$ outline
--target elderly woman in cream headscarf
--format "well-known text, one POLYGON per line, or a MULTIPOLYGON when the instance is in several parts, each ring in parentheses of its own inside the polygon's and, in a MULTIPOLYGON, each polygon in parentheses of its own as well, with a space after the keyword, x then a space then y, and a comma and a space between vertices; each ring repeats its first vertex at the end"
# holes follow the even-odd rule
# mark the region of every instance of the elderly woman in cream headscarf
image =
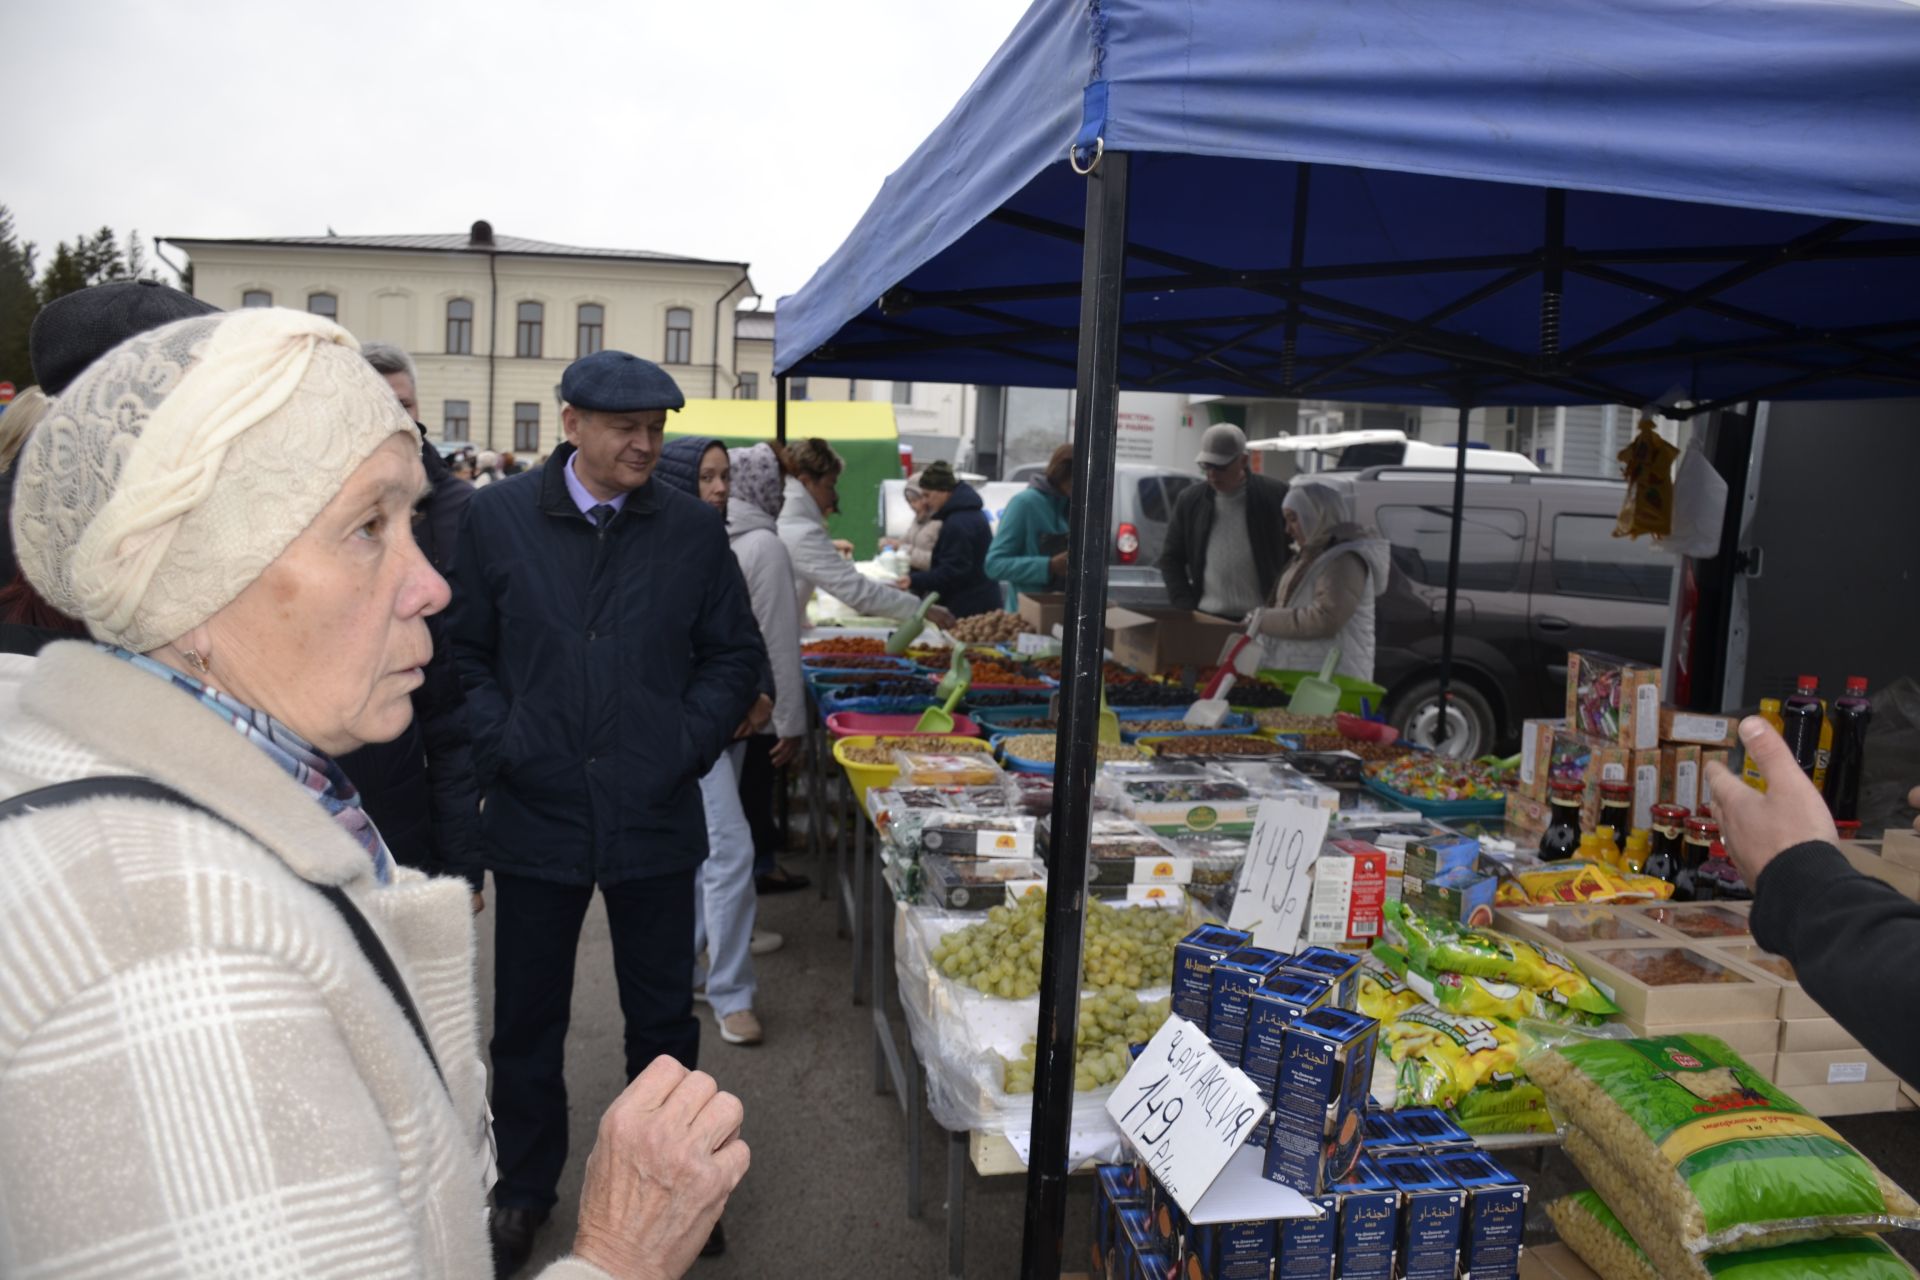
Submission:
MULTIPOLYGON (((12 529, 24 574, 53 606, 84 621, 96 641, 52 644, 37 658, 0 660, 0 1255, 23 1274, 137 1276, 367 1274, 484 1277, 492 1268, 483 1208, 491 1146, 475 1023, 473 931, 466 884, 396 866, 334 756, 400 733, 431 648, 425 618, 447 604, 447 588, 413 543, 409 516, 425 485, 415 428, 344 329, 300 312, 259 309, 182 320, 125 341, 79 375, 34 430, 19 458, 12 529)), ((738 1104, 676 1066, 654 1065, 610 1108, 588 1168, 575 1258, 554 1265, 550 1276, 636 1274, 635 1258, 689 1265, 745 1166, 738 1104)))

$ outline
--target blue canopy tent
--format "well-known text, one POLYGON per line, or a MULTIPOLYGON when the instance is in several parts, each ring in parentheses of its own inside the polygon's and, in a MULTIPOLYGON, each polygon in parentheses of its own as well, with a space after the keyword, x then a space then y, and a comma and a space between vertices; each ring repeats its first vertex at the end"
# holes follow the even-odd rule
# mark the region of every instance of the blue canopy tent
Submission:
MULTIPOLYGON (((1573 0, 1543 8, 1470 0, 1037 0, 961 102, 891 178, 843 246, 777 313, 776 373, 1078 388, 1063 734, 1057 763, 1056 848, 1084 844, 1091 784, 1117 388, 1440 404, 1473 405, 1667 401, 1678 414, 1705 414, 1759 400, 1913 395, 1920 386, 1920 8, 1903 0, 1573 0)), ((1085 868, 1077 858, 1052 862, 1024 1275, 1058 1275, 1085 868)), ((1442 667, 1449 661, 1462 468, 1456 471, 1456 517, 1442 667)))

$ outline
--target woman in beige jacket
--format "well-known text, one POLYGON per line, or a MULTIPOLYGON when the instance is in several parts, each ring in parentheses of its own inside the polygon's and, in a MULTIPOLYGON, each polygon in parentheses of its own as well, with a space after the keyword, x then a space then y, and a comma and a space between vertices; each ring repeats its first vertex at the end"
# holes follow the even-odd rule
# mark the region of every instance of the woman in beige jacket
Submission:
MULTIPOLYGON (((304 313, 262 308, 184 320, 128 339, 91 364, 36 428, 19 460, 13 526, 22 570, 50 604, 85 621, 98 643, 66 642, 0 667, 0 1123, 0 1258, 21 1274, 151 1277, 486 1276, 493 1272, 484 1210, 492 1150, 476 1032, 473 927, 466 884, 396 866, 333 757, 404 729, 430 647, 425 618, 447 604, 447 588, 413 543, 409 515, 424 486, 416 430, 344 329, 304 313)), ((547 1278, 678 1276, 690 1265, 746 1166, 739 1103, 672 1063, 654 1063, 611 1105, 588 1163, 574 1256, 548 1267, 547 1278)))

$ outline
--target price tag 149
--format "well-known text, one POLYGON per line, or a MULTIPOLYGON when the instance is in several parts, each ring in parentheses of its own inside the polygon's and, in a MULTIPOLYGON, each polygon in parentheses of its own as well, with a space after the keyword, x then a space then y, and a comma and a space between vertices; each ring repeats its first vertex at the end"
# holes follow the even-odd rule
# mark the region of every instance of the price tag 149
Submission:
POLYGON ((1266 798, 1261 801, 1229 920, 1230 927, 1251 931, 1252 945, 1290 953, 1297 948, 1311 890, 1311 869, 1318 856, 1329 825, 1329 815, 1324 808, 1288 799, 1266 798))
POLYGON ((1207 1036, 1187 1020, 1171 1015, 1112 1093, 1105 1107, 1128 1143, 1145 1160, 1162 1187, 1190 1212, 1241 1146, 1267 1108, 1257 1085, 1213 1050, 1207 1036))

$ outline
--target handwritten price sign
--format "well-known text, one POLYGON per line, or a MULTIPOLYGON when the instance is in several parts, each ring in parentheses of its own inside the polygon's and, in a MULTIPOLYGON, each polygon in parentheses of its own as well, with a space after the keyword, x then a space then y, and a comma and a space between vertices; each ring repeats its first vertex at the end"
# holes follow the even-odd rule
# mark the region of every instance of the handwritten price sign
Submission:
POLYGON ((1266 798, 1261 801, 1229 920, 1230 927, 1252 931, 1252 945, 1290 953, 1297 948, 1310 892, 1310 873, 1327 831, 1330 817, 1325 809, 1293 800, 1266 798))
POLYGON ((1185 1210, 1191 1211, 1235 1154, 1267 1108, 1255 1083, 1213 1051, 1207 1037, 1190 1022, 1172 1015, 1134 1063, 1106 1104, 1108 1113, 1163 1186, 1185 1210))

